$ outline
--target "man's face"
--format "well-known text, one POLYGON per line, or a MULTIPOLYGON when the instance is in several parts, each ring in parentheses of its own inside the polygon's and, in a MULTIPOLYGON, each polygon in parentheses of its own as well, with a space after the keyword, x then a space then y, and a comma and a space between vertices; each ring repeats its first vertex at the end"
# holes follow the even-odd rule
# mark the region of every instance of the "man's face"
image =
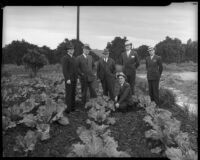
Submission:
POLYGON ((131 50, 132 46, 133 45, 126 45, 125 47, 126 51, 127 51, 131 50))
POLYGON ((125 81, 125 78, 123 76, 119 76, 118 79, 121 86, 125 81))
POLYGON ((154 50, 150 50, 149 52, 150 56, 152 56, 156 53, 155 52, 154 50))
POLYGON ((83 48, 83 53, 87 55, 89 54, 89 50, 85 48, 83 48))
POLYGON ((104 58, 108 58, 109 56, 109 54, 104 54, 104 58))
POLYGON ((69 54, 73 55, 74 53, 74 49, 69 49, 68 52, 69 54))

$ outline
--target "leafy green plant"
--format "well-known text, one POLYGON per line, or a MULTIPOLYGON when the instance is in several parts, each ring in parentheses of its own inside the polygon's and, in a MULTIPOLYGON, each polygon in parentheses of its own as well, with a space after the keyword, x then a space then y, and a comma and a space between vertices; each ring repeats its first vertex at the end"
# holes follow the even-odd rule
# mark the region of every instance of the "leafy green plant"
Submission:
POLYGON ((191 149, 190 149, 185 152, 183 152, 180 148, 176 148, 170 147, 172 148, 167 148, 167 150, 165 152, 166 156, 171 160, 197 160, 198 158, 197 154, 191 149))
POLYGON ((176 101, 176 95, 173 93, 174 92, 166 88, 161 87, 159 91, 160 106, 164 108, 167 108, 173 106, 171 105, 175 105, 176 101))
POLYGON ((147 113, 143 120, 147 123, 153 128, 145 132, 145 137, 148 138, 161 141, 163 146, 162 148, 158 147, 150 150, 154 153, 159 153, 163 150, 165 150, 165 155, 172 160, 189 160, 196 160, 197 158, 196 152, 192 150, 188 134, 187 132, 183 132, 180 130, 181 122, 172 117, 172 113, 167 110, 159 108, 156 108, 156 104, 155 103, 151 103, 150 105, 145 108, 147 113))
POLYGON ((92 129, 88 130, 87 129, 83 127, 79 127, 77 131, 77 133, 82 141, 83 143, 84 144, 79 143, 72 146, 72 150, 68 156, 69 157, 77 157, 75 156, 82 157, 129 157, 129 155, 127 153, 120 151, 117 150, 118 145, 116 141, 111 137, 110 136, 110 130, 107 130, 101 137, 96 134, 95 130, 92 129))
POLYGON ((14 151, 18 151, 26 154, 24 155, 27 156, 29 151, 33 151, 35 147, 36 142, 37 144, 37 140, 38 134, 36 132, 29 130, 24 137, 20 135, 16 137, 16 145, 14 147, 14 151))
POLYGON ((110 101, 108 97, 104 96, 96 98, 88 100, 90 101, 84 107, 89 108, 88 115, 89 119, 86 121, 90 126, 89 130, 84 127, 80 127, 77 129, 77 133, 79 137, 82 141, 82 143, 73 144, 71 150, 71 152, 66 156, 69 157, 130 157, 130 155, 125 152, 119 151, 117 150, 118 146, 117 142, 111 136, 110 130, 108 129, 109 125, 113 125, 115 123, 115 119, 109 116, 111 112, 111 111, 115 110, 114 103, 110 101))
POLYGON ((5 131, 10 128, 16 127, 16 123, 10 120, 12 119, 8 118, 10 117, 2 116, 2 127, 3 131, 5 131))

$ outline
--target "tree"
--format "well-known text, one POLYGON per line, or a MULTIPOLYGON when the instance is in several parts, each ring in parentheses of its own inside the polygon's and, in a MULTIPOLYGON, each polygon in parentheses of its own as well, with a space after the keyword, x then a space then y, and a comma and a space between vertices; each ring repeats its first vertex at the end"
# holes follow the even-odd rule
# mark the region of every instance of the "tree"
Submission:
POLYGON ((14 64, 21 65, 22 63, 22 57, 26 54, 28 49, 32 49, 37 48, 39 47, 36 45, 31 44, 22 39, 22 41, 17 41, 19 40, 13 41, 11 42, 13 43, 6 45, 3 49, 3 54, 2 59, 3 57, 3 63, 6 64, 11 64, 9 63, 14 64))
POLYGON ((83 48, 82 50, 83 44, 81 41, 74 39, 73 38, 70 42, 73 44, 74 48, 74 56, 76 57, 82 54, 83 52, 83 48))
POLYGON ((148 46, 147 45, 143 45, 139 47, 136 49, 138 55, 140 59, 141 60, 146 58, 149 54, 148 50, 148 46))
POLYGON ((157 43, 155 47, 156 51, 155 49, 157 55, 161 56, 163 60, 163 62, 167 63, 171 63, 174 62, 179 63, 181 62, 181 58, 184 53, 184 51, 181 40, 180 40, 177 38, 173 39, 167 36, 165 40, 158 43, 158 45, 157 43))
POLYGON ((25 55, 24 56, 22 59, 23 63, 24 63, 25 67, 26 68, 30 70, 30 75, 31 77, 35 77, 39 69, 41 69, 44 65, 48 64, 48 61, 46 57, 44 56, 46 55, 41 54, 35 49, 28 49, 28 53, 25 55))
POLYGON ((112 42, 108 42, 107 45, 107 47, 105 47, 109 50, 110 54, 110 57, 114 59, 117 65, 118 64, 119 64, 121 53, 125 51, 125 42, 127 41, 126 37, 123 38, 119 37, 115 37, 113 41, 112 42))
POLYGON ((52 50, 48 47, 44 45, 44 46, 39 48, 38 50, 41 54, 45 55, 48 60, 49 64, 53 64, 57 63, 56 58, 54 51, 55 50, 52 50))
POLYGON ((192 60, 191 61, 197 62, 198 58, 198 43, 196 41, 192 41, 190 38, 187 42, 187 44, 185 46, 185 57, 186 61, 192 60))
POLYGON ((70 43, 70 41, 66 38, 64 41, 59 44, 55 51, 55 54, 56 58, 55 58, 58 63, 61 63, 61 60, 66 53, 67 49, 66 47, 68 46, 66 45, 70 43))

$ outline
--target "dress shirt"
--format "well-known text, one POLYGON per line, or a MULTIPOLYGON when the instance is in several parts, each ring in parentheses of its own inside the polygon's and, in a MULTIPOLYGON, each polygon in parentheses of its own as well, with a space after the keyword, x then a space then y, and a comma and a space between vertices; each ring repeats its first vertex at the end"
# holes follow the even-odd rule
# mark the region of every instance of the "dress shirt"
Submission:
POLYGON ((131 50, 130 50, 125 53, 127 53, 127 57, 129 57, 131 50))
POLYGON ((83 56, 86 58, 87 58, 87 54, 86 56, 83 52, 83 56))
POLYGON ((72 55, 68 53, 67 53, 71 58, 72 56, 72 55))
POLYGON ((149 57, 151 58, 151 61, 153 59, 154 55, 149 57))

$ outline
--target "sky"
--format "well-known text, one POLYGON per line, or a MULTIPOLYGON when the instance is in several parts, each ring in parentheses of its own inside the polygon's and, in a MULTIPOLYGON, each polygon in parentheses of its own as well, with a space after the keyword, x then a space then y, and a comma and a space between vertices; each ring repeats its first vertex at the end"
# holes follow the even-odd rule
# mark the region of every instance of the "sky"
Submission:
MULTIPOLYGON (((126 36, 128 40, 133 43, 134 49, 142 45, 149 45, 153 46, 164 40, 166 36, 173 38, 179 38, 184 43, 186 43, 188 39, 197 40, 198 26, 198 6, 189 2, 186 3, 174 3, 168 6, 89 6, 80 6, 80 33, 79 37, 81 42, 89 44, 92 49, 98 49, 102 50, 106 47, 107 43, 112 41, 117 36, 123 37, 126 36)), ((9 44, 14 40, 24 40, 30 43, 35 44, 41 47, 45 45, 55 50, 59 44, 64 41, 65 38, 72 39, 76 39, 77 23, 77 6, 7 6, 3 8, 3 41, 2 46, 9 44)))

